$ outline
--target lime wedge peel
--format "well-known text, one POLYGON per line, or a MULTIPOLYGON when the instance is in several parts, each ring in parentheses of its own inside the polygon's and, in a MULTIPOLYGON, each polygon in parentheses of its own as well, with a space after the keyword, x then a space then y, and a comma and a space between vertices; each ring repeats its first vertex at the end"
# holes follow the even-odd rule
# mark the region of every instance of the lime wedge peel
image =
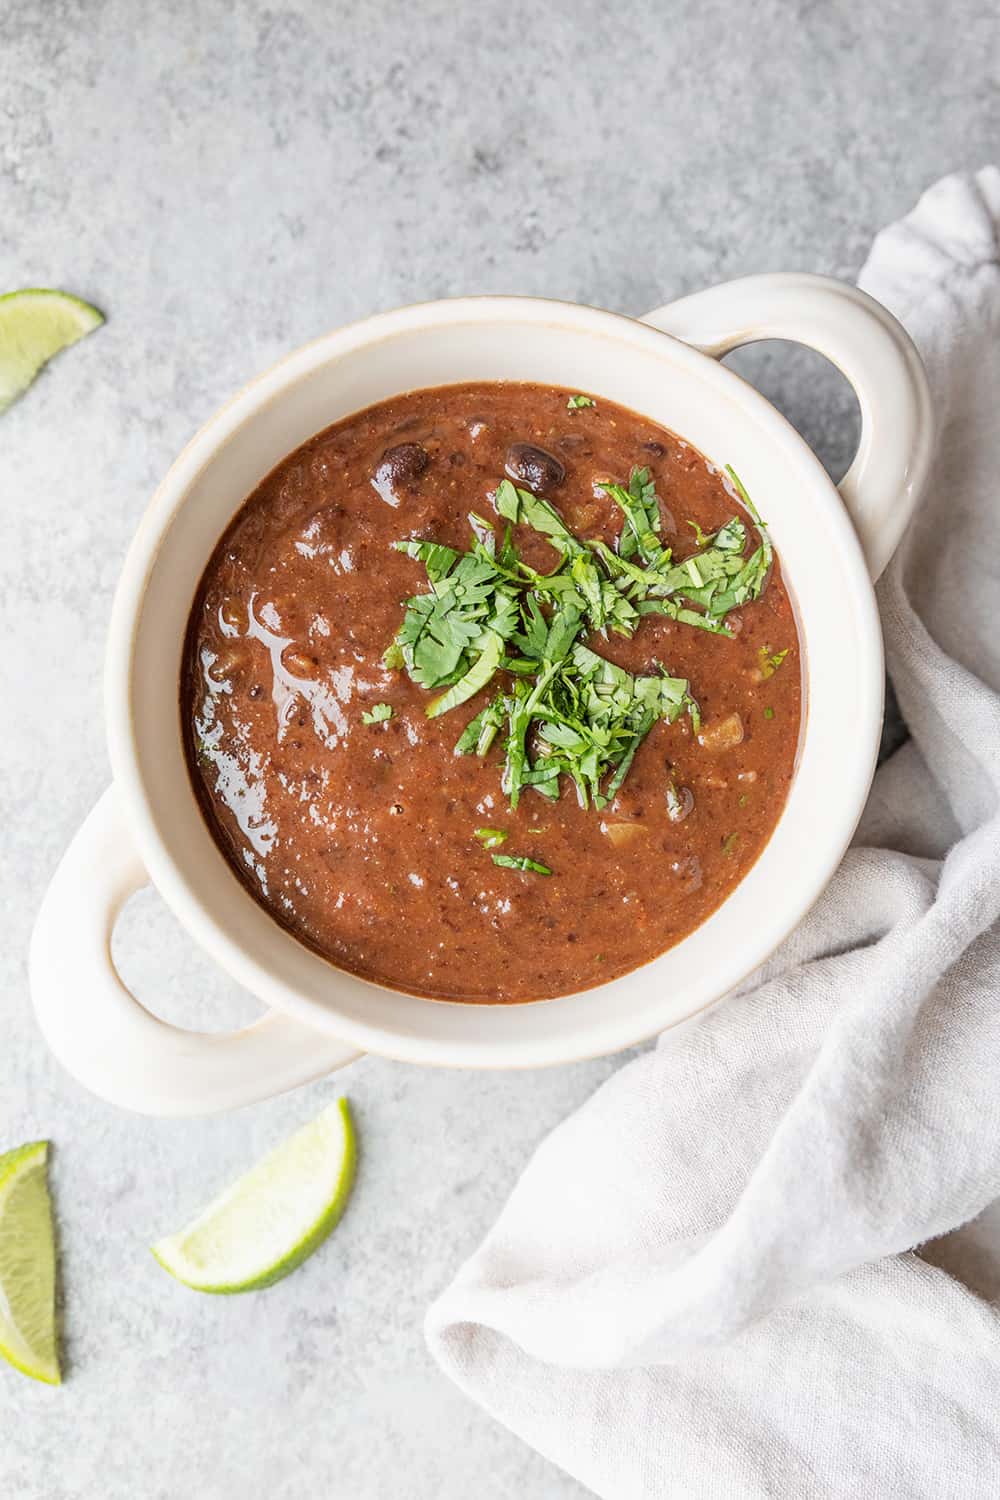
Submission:
POLYGON ((231 1294, 266 1288, 293 1271, 326 1239, 341 1217, 354 1181, 357 1154, 355 1133, 347 1099, 341 1098, 242 1176, 183 1230, 154 1244, 152 1254, 171 1275, 193 1290, 217 1294, 231 1294))
POLYGON ((27 288, 0 296, 0 413, 4 412, 30 385, 44 364, 62 350, 78 341, 103 323, 103 315, 91 305, 65 292, 41 288, 27 288))
POLYGON ((55 1386, 60 1383, 55 1320, 55 1251, 51 1207, 47 1179, 48 1142, 36 1142, 0 1155, 0 1355, 23 1374, 55 1386))

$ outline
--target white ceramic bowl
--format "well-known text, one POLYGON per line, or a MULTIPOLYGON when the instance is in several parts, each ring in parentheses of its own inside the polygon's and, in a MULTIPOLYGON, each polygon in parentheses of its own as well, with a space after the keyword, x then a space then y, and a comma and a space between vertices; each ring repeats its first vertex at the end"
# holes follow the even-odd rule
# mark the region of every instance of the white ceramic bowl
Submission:
POLYGON ((96 1093, 124 1107, 160 1114, 196 1114, 247 1104, 316 1077, 368 1050, 416 1063, 498 1068, 547 1065, 622 1049, 677 1023, 726 994, 773 950, 815 901, 844 853, 870 787, 882 720, 884 659, 872 585, 911 516, 928 463, 931 425, 924 372, 908 337, 878 303, 839 282, 799 275, 755 277, 708 290, 637 320, 586 307, 522 298, 468 298, 408 307, 335 331, 293 354, 256 380, 212 418, 177 459, 152 499, 126 560, 113 609, 106 665, 106 712, 114 784, 79 831, 56 873, 37 919, 30 959, 32 993, 42 1031, 67 1068, 96 1093), (413 388, 505 378, 546 383, 610 398, 681 434, 717 464, 732 463, 769 524, 797 610, 807 672, 807 710, 797 769, 784 813, 761 858, 721 908, 679 945, 649 964, 604 986, 544 1002, 490 1006, 429 1001, 389 990, 335 969, 274 922, 233 874, 208 831, 190 787, 180 732, 178 680, 187 615, 200 575, 221 532, 258 481, 308 436, 360 408, 413 388), (188 1032, 154 1019, 124 987, 110 964, 110 934, 124 900, 150 879, 194 939, 270 1010, 259 1023, 226 1036, 188 1032), (761 338, 793 339, 819 349, 839 366, 857 391, 863 417, 860 450, 838 493, 805 443, 757 391, 716 361, 731 348, 761 338))

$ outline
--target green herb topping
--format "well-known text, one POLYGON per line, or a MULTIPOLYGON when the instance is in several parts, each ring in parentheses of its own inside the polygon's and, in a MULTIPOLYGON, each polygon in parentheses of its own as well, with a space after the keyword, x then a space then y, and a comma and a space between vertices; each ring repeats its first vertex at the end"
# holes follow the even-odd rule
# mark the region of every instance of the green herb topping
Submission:
POLYGON ((597 406, 593 398, 583 394, 576 394, 569 397, 567 403, 567 409, 571 411, 597 406))
POLYGON ((500 854, 492 854, 492 860, 496 865, 524 872, 532 872, 546 876, 552 876, 552 870, 542 863, 525 856, 516 856, 500 854))
POLYGON ((789 648, 773 654, 770 645, 765 645, 758 650, 758 667, 761 681, 769 680, 780 667, 787 656, 789 648))
POLYGON ((742 482, 731 465, 725 465, 725 472, 729 478, 738 496, 751 517, 759 532, 761 548, 768 570, 773 562, 773 552, 768 535, 766 523, 762 519, 742 482))
POLYGON ((697 732, 701 718, 688 684, 659 664, 654 674, 634 677, 583 644, 587 633, 633 635, 646 614, 659 613, 686 625, 728 636, 727 611, 760 597, 768 576, 772 553, 762 530, 757 548, 746 557, 747 527, 737 516, 711 536, 698 531, 699 551, 677 563, 661 540, 660 504, 648 468, 634 468, 627 488, 609 480, 600 486, 623 512, 623 524, 616 551, 600 540, 584 541, 574 535, 552 503, 503 479, 491 499, 498 518, 507 523, 500 544, 491 523, 471 513, 472 546, 465 553, 430 540, 406 539, 393 545, 424 566, 431 591, 407 599, 402 627, 383 658, 387 668, 403 668, 420 687, 441 690, 426 707, 431 718, 460 706, 505 673, 490 699, 466 726, 455 746, 456 753, 485 756, 499 736, 505 752, 503 787, 513 809, 525 788, 556 801, 563 775, 573 783, 580 805, 604 808, 621 787, 640 744, 659 719, 672 723, 686 712, 697 732), (559 557, 551 572, 538 572, 520 559, 512 539, 512 525, 526 525, 545 537, 559 557))
POLYGON ((722 851, 724 855, 729 856, 734 853, 739 842, 739 833, 733 832, 725 836, 722 841, 722 851))
POLYGON ((484 827, 475 830, 474 836, 487 850, 498 847, 504 843, 509 836, 508 832, 499 828, 484 827))
POLYGON ((626 524, 617 548, 621 557, 628 558, 638 552, 644 561, 656 563, 665 552, 658 539, 662 524, 654 483, 647 468, 633 468, 627 490, 618 484, 607 483, 600 487, 622 508, 626 524))
POLYGON ((763 716, 767 721, 773 720, 775 711, 772 706, 766 706, 763 711, 763 716))
POLYGON ((377 703, 368 711, 362 712, 362 722, 366 725, 373 725, 386 722, 394 716, 392 706, 386 703, 377 703))

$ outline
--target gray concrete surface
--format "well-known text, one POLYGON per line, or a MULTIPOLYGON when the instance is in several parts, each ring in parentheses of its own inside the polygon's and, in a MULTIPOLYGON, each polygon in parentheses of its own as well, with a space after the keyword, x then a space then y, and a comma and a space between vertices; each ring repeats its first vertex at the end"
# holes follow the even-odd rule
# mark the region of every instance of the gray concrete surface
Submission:
MULTIPOLYGON (((415 299, 479 290, 549 294, 636 312, 705 283, 760 269, 802 268, 853 276, 875 231, 944 171, 987 161, 1000 143, 995 9, 987 3, 886 0, 876 7, 802 0, 466 4, 436 0, 258 3, 7 0, 0 4, 0 285, 61 284, 106 308, 108 326, 53 367, 0 425, 3 770, 0 792, 3 886, 0 1148, 43 1134, 54 1141, 68 1383, 52 1392, 0 1368, 0 1492, 20 1500, 234 1500, 249 1493, 285 1500, 318 1493, 335 1500, 571 1500, 581 1489, 474 1408, 435 1371, 422 1345, 421 1313, 490 1223, 532 1146, 617 1064, 610 1061, 507 1077, 425 1072, 369 1059, 346 1079, 365 1146, 356 1196, 338 1235, 296 1277, 254 1299, 205 1300, 169 1282, 145 1248, 338 1090, 332 1081, 229 1119, 177 1124, 124 1118, 83 1094, 54 1064, 33 1028, 24 956, 32 916, 59 852, 107 781, 99 678, 106 618, 120 559, 154 484, 194 427, 243 381, 294 345, 342 321, 415 299)), ((225 986, 146 892, 121 920, 115 946, 125 974, 152 1005, 187 1023, 224 1026, 255 1007, 225 986)), ((820 360, 774 347, 740 359, 837 471, 847 465, 855 428, 851 397, 820 360)))

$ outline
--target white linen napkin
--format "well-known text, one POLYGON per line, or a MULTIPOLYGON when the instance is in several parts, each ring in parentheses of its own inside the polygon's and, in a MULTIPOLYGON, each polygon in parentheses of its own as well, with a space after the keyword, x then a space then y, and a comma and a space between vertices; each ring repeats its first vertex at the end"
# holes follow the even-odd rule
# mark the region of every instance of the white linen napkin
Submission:
POLYGON ((489 1236, 427 1316, 428 1343, 444 1370, 485 1408, 606 1500, 790 1497, 992 1497, 1000 1495, 1000 1312, 944 1267, 988 1274, 989 1239, 944 1242, 920 1258, 913 1248, 966 1223, 1000 1193, 1000 177, 994 168, 937 183, 907 218, 878 236, 860 283, 901 318, 926 359, 939 425, 939 448, 922 508, 878 589, 890 671, 912 738, 881 769, 854 845, 820 904, 741 995, 675 1032, 615 1075, 539 1148, 489 1236))

